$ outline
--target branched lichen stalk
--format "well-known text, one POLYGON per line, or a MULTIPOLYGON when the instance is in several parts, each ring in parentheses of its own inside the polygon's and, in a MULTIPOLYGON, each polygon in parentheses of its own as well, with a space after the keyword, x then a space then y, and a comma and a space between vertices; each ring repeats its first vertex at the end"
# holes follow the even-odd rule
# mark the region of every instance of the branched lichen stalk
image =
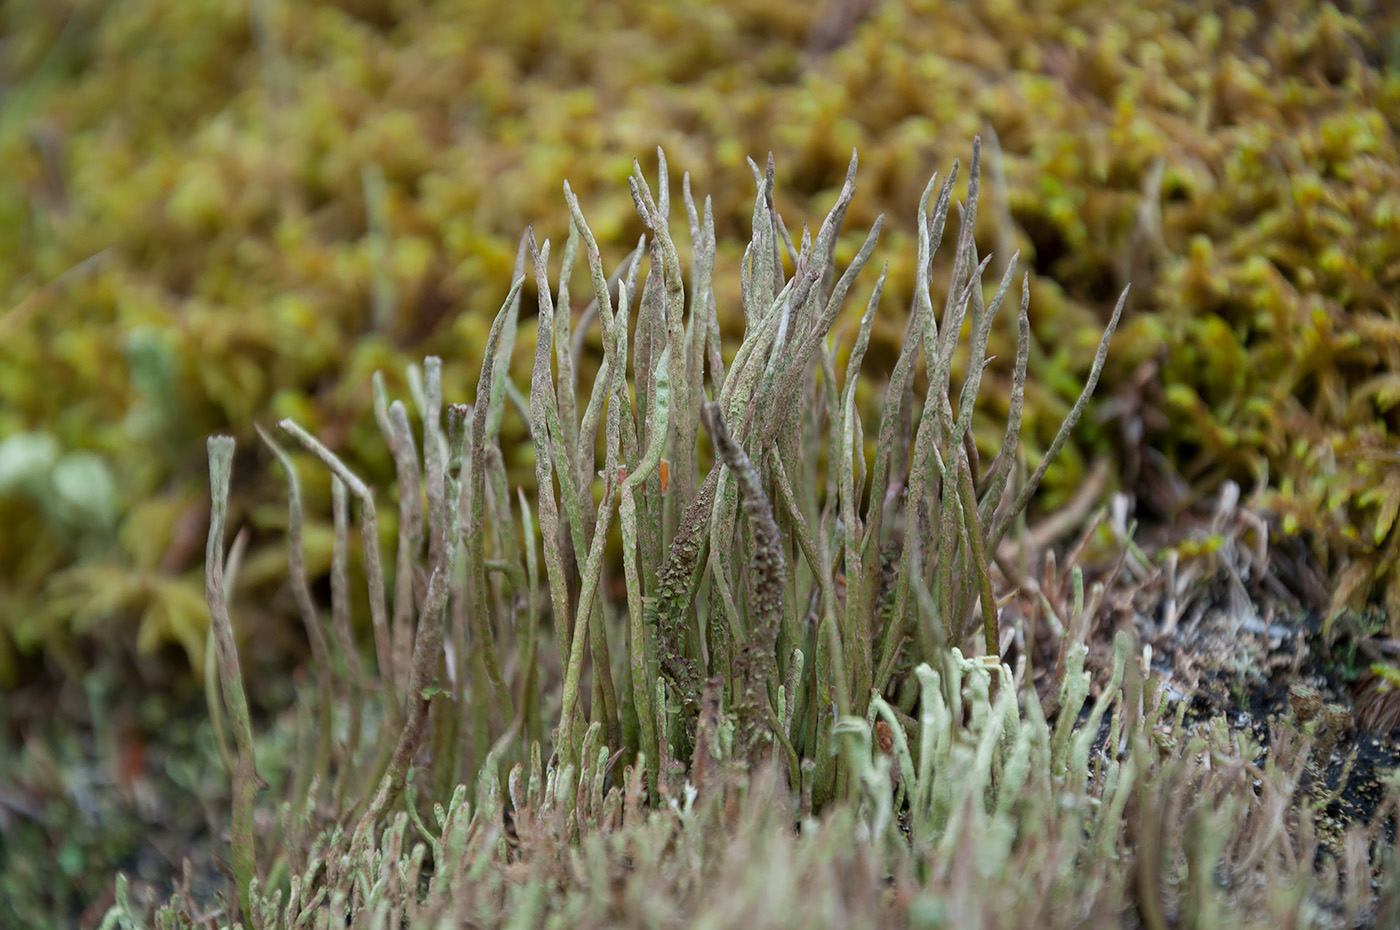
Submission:
POLYGON ((399 521, 391 632, 394 655, 395 693, 401 693, 407 686, 408 664, 411 658, 415 595, 414 584, 414 568, 420 556, 423 533, 421 482, 417 451, 409 423, 407 409, 401 400, 389 404, 387 416, 392 442, 390 446, 395 466, 399 505, 399 521))
POLYGON ((989 526, 1003 495, 1010 472, 1015 460, 1023 411, 1029 352, 1029 273, 1025 273, 1022 280, 1022 293, 1018 324, 1017 354, 1013 370, 1012 388, 1008 406, 1007 423, 1001 446, 985 474, 982 481, 983 493, 979 514, 980 521, 985 526, 989 526))
MULTIPOLYGON (((553 350, 553 320, 541 317, 538 322, 536 349, 530 391, 530 412, 531 440, 534 448, 539 526, 550 592, 556 643, 562 665, 567 665, 571 650, 570 612, 567 576, 565 572, 560 544, 558 503, 554 491, 554 476, 556 469, 563 470, 572 467, 569 461, 555 463, 552 456, 548 426, 548 412, 553 403, 555 385, 551 365, 553 350)), ((602 290, 606 297, 606 283, 602 290)))
MULTIPOLYGON (((658 427, 668 432, 674 429, 679 448, 688 448, 694 441, 695 424, 691 421, 692 403, 689 396, 690 382, 687 371, 684 321, 685 295, 679 256, 669 231, 667 170, 664 155, 658 148, 660 205, 654 202, 639 165, 635 162, 631 185, 634 201, 640 217, 652 232, 659 244, 664 266, 662 280, 665 290, 665 313, 662 321, 665 327, 666 348, 675 371, 671 378, 671 390, 675 393, 671 419, 658 427)), ((687 489, 686 495, 695 482, 689 455, 679 455, 674 463, 676 485, 687 489)))
POLYGON ((348 680, 350 717, 345 759, 337 778, 335 799, 337 809, 342 809, 353 761, 358 753, 362 723, 362 710, 366 697, 358 649, 350 625, 350 603, 348 567, 349 533, 349 505, 346 485, 338 476, 332 476, 333 541, 330 581, 332 625, 345 666, 348 680))
POLYGON ((740 672, 744 690, 735 703, 735 712, 746 718, 745 750, 753 752, 758 729, 767 723, 761 707, 767 704, 766 681, 774 660, 775 643, 782 617, 786 567, 779 530, 757 469, 742 448, 731 437, 716 403, 710 402, 704 406, 702 416, 719 458, 735 476, 742 492, 743 508, 753 535, 749 566, 752 595, 750 605, 755 621, 740 657, 740 672))
POLYGON ((1001 516, 988 537, 988 548, 994 552, 1015 518, 1025 508, 1036 491, 1048 468, 1063 447, 1083 413, 1096 386, 1106 360, 1108 349, 1126 303, 1130 290, 1130 285, 1122 291, 1100 341, 1091 370, 1079 397, 1037 467, 1016 497, 1010 508, 1001 516))
POLYGON ((383 697, 385 708, 384 733, 396 733, 402 722, 402 707, 393 687, 395 679, 390 627, 387 612, 374 494, 367 484, 346 466, 343 461, 291 419, 284 419, 277 425, 301 445, 322 460, 333 473, 342 480, 361 504, 361 534, 377 660, 383 689, 383 697))
POLYGON ((690 605, 695 577, 707 543, 707 518, 712 506, 720 470, 712 469, 683 515, 665 564, 658 575, 655 597, 650 597, 644 602, 643 615, 649 625, 654 627, 657 653, 662 669, 686 702, 694 702, 699 696, 700 675, 693 661, 684 652, 686 616, 690 605))
POLYGON ((304 788, 313 773, 323 780, 329 772, 331 746, 331 713, 333 705, 331 693, 331 665, 329 647, 312 598, 306 571, 303 538, 304 511, 299 479, 292 459, 260 424, 256 432, 278 461, 288 483, 288 568, 293 594, 307 634, 317 677, 317 736, 314 766, 298 776, 297 802, 304 800, 304 788))
MULTIPOLYGON (((405 705, 405 721, 396 741, 389 765, 381 779, 372 800, 361 816, 352 841, 352 859, 363 854, 372 840, 372 833, 381 816, 402 790, 409 767, 421 744, 427 724, 429 705, 433 695, 432 687, 442 655, 444 619, 458 546, 458 533, 448 532, 445 537, 437 562, 430 566, 430 574, 412 655, 412 665, 405 705)), ((484 411, 477 422, 484 427, 484 411)), ((489 383, 489 378, 483 378, 482 389, 489 383)), ((502 314, 497 315, 496 325, 500 325, 502 314)), ((460 459, 461 449, 454 452, 460 459)))
POLYGON ((929 216, 929 203, 937 178, 936 173, 928 182, 918 206, 918 244, 914 303, 904 338, 887 386, 877 440, 877 449, 872 472, 869 510, 862 549, 864 563, 873 569, 883 518, 883 509, 891 471, 902 476, 906 466, 904 456, 894 458, 896 431, 904 422, 908 412, 905 395, 911 383, 919 349, 922 345, 926 316, 932 313, 932 305, 927 295, 929 266, 941 243, 959 165, 956 160, 934 203, 933 216, 929 216))
MULTIPOLYGON (((502 676, 496 650, 490 599, 486 581, 484 514, 486 460, 485 447, 495 350, 510 307, 524 280, 519 278, 495 319, 489 332, 473 410, 472 435, 471 513, 468 560, 471 572, 471 608, 468 619, 472 625, 473 641, 472 646, 482 661, 502 721, 510 721, 513 716, 511 696, 502 676)), ((447 534, 453 543, 451 551, 455 554, 456 533, 447 534)), ((450 575, 450 560, 445 573, 450 575)))

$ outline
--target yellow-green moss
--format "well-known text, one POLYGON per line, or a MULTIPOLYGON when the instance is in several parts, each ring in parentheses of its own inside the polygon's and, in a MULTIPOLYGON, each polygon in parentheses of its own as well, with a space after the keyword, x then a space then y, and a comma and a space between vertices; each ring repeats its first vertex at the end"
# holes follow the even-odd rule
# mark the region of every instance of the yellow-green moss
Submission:
MULTIPOLYGON (((190 586, 197 551, 179 552, 179 514, 198 510, 203 435, 291 413, 385 484, 389 465, 363 424, 368 370, 399 371, 406 356, 442 352, 449 398, 461 397, 524 224, 562 234, 558 179, 571 177, 606 253, 615 261, 642 232, 621 185, 633 153, 662 145, 700 193, 713 195, 720 239, 746 231, 753 191, 743 157, 775 150, 783 215, 795 223, 830 205, 852 146, 860 146, 862 195, 851 211, 853 229, 888 211, 892 255, 912 255, 909 210, 932 166, 949 160, 975 131, 994 133, 1001 152, 978 237, 984 252, 1022 247, 1035 266, 1035 375, 1025 422, 1033 455, 1073 398, 1112 294, 1131 277, 1134 313, 1100 393, 1111 398, 1146 363, 1168 389, 1142 403, 1146 438, 1203 491, 1223 478, 1270 481, 1272 506, 1316 538, 1329 567, 1341 572, 1338 602, 1381 590, 1400 617, 1400 589, 1389 567, 1400 554, 1395 406, 1400 400, 1400 162, 1399 14, 1354 14, 1299 0, 1255 10, 1226 2, 816 4, 800 0, 597 4, 556 1, 513 7, 473 3, 134 0, 117 6, 78 2, 67 13, 12 3, 2 13, 13 41, 0 157, 0 436, 34 430, 53 437, 62 453, 89 449, 114 474, 124 532, 102 542, 107 563, 137 569, 163 548, 156 572, 190 586), (367 170, 383 172, 382 196, 367 210, 367 170), (388 301, 395 314, 377 327, 374 306, 388 301)), ((75 562, 81 547, 33 513, 37 502, 11 493, 0 507, 29 521, 33 532, 0 538, 0 615, 29 617, 53 572, 75 562)), ((1113 425, 1083 432, 1047 483, 1046 506, 1062 501, 1113 437, 1113 425)), ((914 270, 906 258, 890 266, 886 303, 907 306, 914 270)), ((879 326, 866 366, 892 361, 900 328, 879 326)), ((1009 333, 997 333, 992 351, 1011 358, 1009 333)), ((733 290, 716 295, 725 316, 738 300, 733 290)), ((720 266, 740 260, 733 245, 719 249, 720 266)))

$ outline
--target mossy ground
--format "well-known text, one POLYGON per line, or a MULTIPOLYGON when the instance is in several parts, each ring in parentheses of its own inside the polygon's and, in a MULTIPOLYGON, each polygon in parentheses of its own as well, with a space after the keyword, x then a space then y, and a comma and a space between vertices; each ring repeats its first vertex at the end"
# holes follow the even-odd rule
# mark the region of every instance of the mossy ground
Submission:
MULTIPOLYGON (((1147 3, 1134 5, 789 3, 767 0, 718 5, 541 4, 487 14, 478 4, 149 3, 12 5, 0 156, 10 169, 0 187, 0 307, 0 435, 39 432, 41 443, 6 448, 3 614, 0 672, 13 682, 20 657, 96 624, 139 622, 143 647, 176 640, 195 653, 203 623, 189 527, 201 521, 198 440, 214 430, 294 414, 383 483, 391 465, 365 426, 368 375, 437 351, 457 384, 474 371, 486 321, 459 309, 478 304, 508 272, 521 228, 551 215, 559 177, 593 203, 602 248, 619 256, 642 230, 618 186, 634 155, 663 144, 699 189, 714 191, 719 240, 734 243, 748 221, 742 157, 775 151, 784 213, 813 213, 829 204, 852 145, 862 149, 865 199, 851 219, 858 226, 913 201, 925 172, 979 131, 997 135, 997 179, 977 235, 985 253, 1022 249, 1036 271, 1033 329, 1042 375, 1027 405, 1028 444, 1048 443, 1119 284, 1137 285, 1097 410, 1049 476, 1044 506, 1053 509, 1110 454, 1110 477, 1163 519, 1226 478, 1263 487, 1287 526, 1316 538, 1318 558, 1339 580, 1335 608, 1386 592, 1398 486, 1389 448, 1396 311, 1386 286, 1397 260, 1394 195, 1400 101, 1395 12, 1384 5, 1147 3), (63 462, 69 478, 56 487, 31 473, 63 462), (65 571, 82 560, 114 571, 65 571), (1193 492, 1173 493, 1178 472, 1193 492)), ((881 323, 872 337, 872 366, 891 363, 900 328, 881 323)), ((898 306, 912 294, 912 267, 896 258, 886 290, 898 306)), ((718 292, 726 327, 738 293, 718 292)), ((729 245, 715 259, 722 272, 740 258, 729 245)))

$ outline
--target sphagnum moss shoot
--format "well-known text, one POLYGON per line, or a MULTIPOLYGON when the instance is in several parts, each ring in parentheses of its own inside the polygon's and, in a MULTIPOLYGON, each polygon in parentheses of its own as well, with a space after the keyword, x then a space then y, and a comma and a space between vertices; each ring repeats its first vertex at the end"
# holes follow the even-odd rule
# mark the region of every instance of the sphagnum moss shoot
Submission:
MULTIPOLYGON (((1372 854, 1340 858, 1335 883, 1313 870, 1318 840, 1295 778, 1313 743, 1303 724, 1279 728, 1266 754, 1219 727, 1190 728, 1145 670, 1130 635, 1118 634, 1109 678, 1090 707, 1084 638, 1095 602, 1076 597, 1056 686, 1054 723, 1002 663, 991 559, 1084 410, 1127 296, 1119 297, 1083 390, 1041 463, 1014 483, 1028 366, 1028 278, 1022 278, 1016 359, 1004 443, 984 468, 969 434, 988 338, 1014 279, 1015 255, 987 302, 975 239, 981 147, 975 142, 945 306, 935 314, 928 279, 952 204, 957 164, 941 186, 931 179, 918 205, 917 287, 905 341, 887 380, 873 463, 854 394, 885 280, 882 270, 861 320, 843 382, 837 383, 830 332, 853 282, 875 251, 883 216, 838 278, 835 242, 855 189, 855 155, 838 201, 816 234, 793 238, 774 206, 772 162, 761 172, 742 277, 744 338, 725 371, 711 277, 715 244, 710 204, 698 210, 686 176, 682 187, 692 246, 689 288, 670 230, 667 164, 661 155, 657 197, 637 165, 628 183, 648 236, 611 276, 568 185, 571 224, 557 302, 548 281, 549 244, 526 234, 512 287, 491 325, 473 406, 448 405, 445 431, 440 363, 426 360, 417 401, 424 431, 416 447, 404 406, 375 383, 376 419, 396 464, 401 514, 391 613, 375 521, 376 491, 292 420, 280 428, 330 469, 336 514, 331 614, 341 661, 330 681, 330 647, 307 591, 297 540, 302 497, 289 458, 264 432, 290 483, 291 576, 322 673, 305 715, 317 734, 312 776, 291 779, 283 844, 252 831, 258 776, 225 585, 222 536, 234 441, 209 440, 213 501, 206 583, 223 696, 234 725, 232 857, 237 906, 247 927, 427 927, 449 922, 531 926, 725 924, 745 912, 753 926, 809 926, 862 916, 908 926, 1273 925, 1280 916, 1308 926, 1393 918, 1400 904, 1392 858, 1377 827, 1355 828, 1349 843, 1372 854), (366 681, 348 629, 348 495, 359 501, 376 673, 366 681), (538 483, 534 507, 519 489, 513 509, 499 437, 506 398, 527 415, 538 483), (528 259, 540 300, 534 368, 526 400, 506 370, 528 259), (600 326, 605 358, 580 414, 573 362, 584 330, 600 326), (581 249, 595 298, 573 329, 567 279, 581 249), (607 549, 617 508, 626 603, 609 598, 607 549), (543 549, 553 652, 542 648, 537 536, 543 549), (967 321, 971 361, 954 396, 953 359, 967 321), (456 787, 447 806, 421 798, 422 784, 456 787), (687 879, 687 864, 702 859, 715 884, 687 879), (921 351, 927 391, 912 389, 921 351)), ((137 922, 122 880, 106 926, 137 922)), ((184 926, 178 899, 156 915, 159 927, 184 926)))

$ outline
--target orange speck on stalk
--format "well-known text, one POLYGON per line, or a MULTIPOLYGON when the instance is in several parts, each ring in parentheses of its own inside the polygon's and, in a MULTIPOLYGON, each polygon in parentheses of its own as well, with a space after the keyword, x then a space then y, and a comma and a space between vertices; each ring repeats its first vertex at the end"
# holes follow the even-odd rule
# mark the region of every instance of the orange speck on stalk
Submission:
MULTIPOLYGON (((661 486, 661 494, 666 494, 669 488, 669 460, 662 459, 659 464, 659 471, 661 486)), ((617 466, 616 483, 620 485, 625 481, 627 474, 627 469, 625 464, 617 466)), ((646 479, 641 482, 641 492, 646 493, 646 479)), ((597 472, 598 477, 604 477, 605 472, 601 470, 597 472)))
POLYGON ((877 720, 875 724, 875 732, 876 742, 881 752, 886 755, 893 755, 894 749, 894 736, 893 731, 889 724, 882 720, 877 720))

